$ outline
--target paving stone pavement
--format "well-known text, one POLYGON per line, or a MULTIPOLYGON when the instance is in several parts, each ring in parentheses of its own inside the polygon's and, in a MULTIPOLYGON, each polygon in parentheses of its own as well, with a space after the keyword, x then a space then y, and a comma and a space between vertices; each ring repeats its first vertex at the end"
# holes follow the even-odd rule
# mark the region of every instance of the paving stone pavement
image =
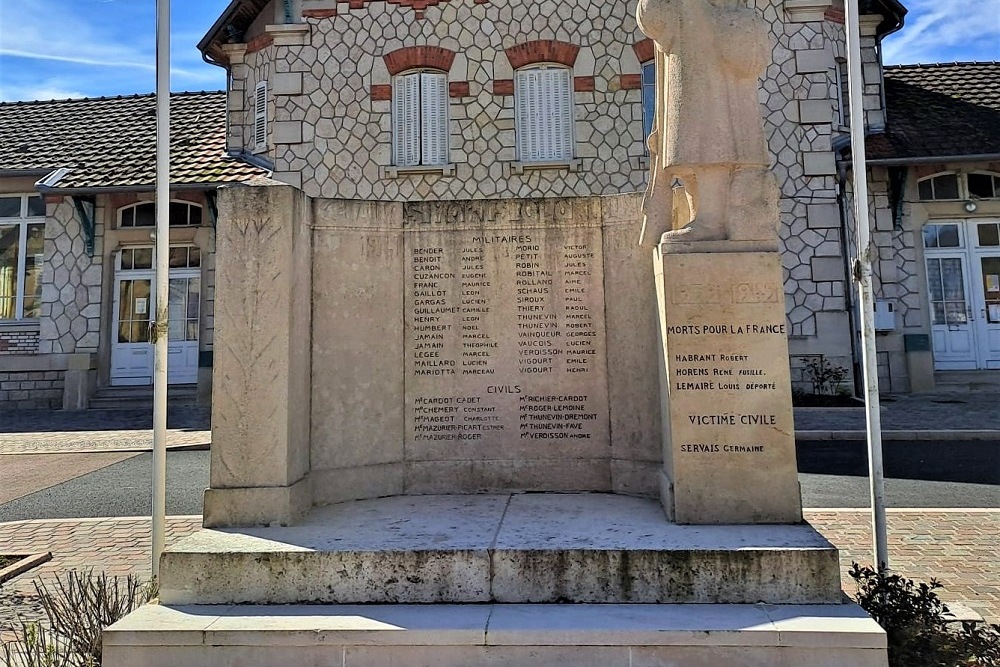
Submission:
MULTIPOLYGON (((882 397, 880 413, 883 431, 966 431, 971 430, 1000 431, 1000 412, 997 408, 995 392, 970 392, 961 394, 910 394, 888 395, 882 397)), ((864 407, 845 408, 798 408, 794 410, 796 431, 864 431, 866 415, 864 407)))
MULTIPOLYGON (((34 410, 0 411, 0 454, 74 453, 103 451, 147 451, 152 449, 152 412, 147 409, 125 409, 119 410, 58 411, 50 410, 34 410)), ((211 440, 209 408, 187 406, 168 409, 167 448, 207 445, 211 440)))
MULTIPOLYGON (((938 578, 946 587, 940 594, 945 601, 962 602, 992 622, 1000 622, 1000 569, 997 564, 1000 540, 996 527, 1000 524, 1000 509, 983 510, 888 510, 890 559, 895 570, 908 577, 923 581, 938 578)), ((40 567, 5 584, 0 591, 0 631, 9 630, 18 611, 30 618, 40 611, 32 607, 34 590, 31 582, 34 577, 51 578, 57 573, 74 568, 92 568, 113 575, 136 574, 142 578, 150 577, 150 520, 145 518, 110 518, 104 519, 38 520, 0 524, 0 554, 24 554, 52 551, 53 559, 40 567)), ((843 588, 850 595, 856 591, 846 572, 853 560, 871 564, 870 515, 866 510, 806 510, 806 519, 840 549, 844 575, 843 588)), ((167 545, 200 528, 201 518, 196 516, 168 517, 167 526, 167 545)))

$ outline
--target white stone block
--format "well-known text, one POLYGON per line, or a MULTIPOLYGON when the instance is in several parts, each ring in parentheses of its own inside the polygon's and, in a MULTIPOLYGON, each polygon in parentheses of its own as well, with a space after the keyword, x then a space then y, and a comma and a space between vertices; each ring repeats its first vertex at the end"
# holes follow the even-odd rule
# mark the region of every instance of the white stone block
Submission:
POLYGON ((840 281, 844 280, 845 269, 843 260, 838 257, 813 257, 810 262, 812 280, 816 282, 827 281, 840 281))
POLYGON ((801 74, 808 73, 826 72, 833 67, 834 62, 830 51, 826 49, 812 49, 808 50, 795 51, 796 72, 801 74))
POLYGON ((809 204, 807 207, 807 227, 813 229, 822 229, 839 228, 841 224, 840 209, 838 204, 834 203, 826 203, 824 204, 809 204))
POLYGON ((302 121, 277 121, 272 124, 271 137, 272 144, 297 144, 302 142, 302 121))
POLYGON ((303 93, 303 81, 301 72, 285 72, 273 74, 270 81, 271 90, 274 95, 298 95, 303 93))
POLYGON ((802 154, 803 164, 803 173, 808 176, 814 176, 831 175, 836 173, 836 165, 833 153, 829 152, 808 152, 802 154))
POLYGON ((833 110, 832 101, 828 100, 802 100, 798 102, 799 122, 802 124, 813 124, 832 123, 833 117, 833 110))

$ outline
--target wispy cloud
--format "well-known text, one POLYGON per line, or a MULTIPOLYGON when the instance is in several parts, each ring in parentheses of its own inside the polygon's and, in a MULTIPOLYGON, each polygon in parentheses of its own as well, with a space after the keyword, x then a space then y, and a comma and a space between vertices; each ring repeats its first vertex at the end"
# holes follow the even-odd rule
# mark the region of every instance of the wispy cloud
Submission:
POLYGON ((966 0, 960 3, 937 0, 907 0, 905 4, 909 10, 903 29, 886 39, 884 43, 883 60, 888 64, 944 62, 982 60, 1000 60, 1000 2, 996 0, 966 0))
MULTIPOLYGON (((155 3, 150 0, 0 0, 0 20, 5 28, 0 34, 0 100, 35 99, 72 96, 94 96, 152 92, 155 84, 155 3)), ((225 77, 222 69, 205 64, 194 45, 226 6, 228 0, 172 0, 171 88, 177 91, 224 87, 225 77)))

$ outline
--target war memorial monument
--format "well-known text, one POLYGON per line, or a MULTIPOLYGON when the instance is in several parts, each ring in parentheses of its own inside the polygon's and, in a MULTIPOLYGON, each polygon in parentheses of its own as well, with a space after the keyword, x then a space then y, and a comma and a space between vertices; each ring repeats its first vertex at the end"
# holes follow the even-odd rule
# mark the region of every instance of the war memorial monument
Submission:
POLYGON ((292 187, 272 182, 226 189, 220 195, 211 486, 205 497, 205 529, 169 547, 161 560, 160 604, 145 606, 105 634, 105 666, 311 665, 430 667, 703 667, 885 667, 885 633, 841 592, 837 549, 803 521, 796 471, 783 294, 777 241, 777 188, 770 173, 757 100, 757 81, 770 56, 767 34, 755 12, 736 0, 639 0, 638 25, 657 45, 658 116, 649 142, 652 172, 646 197, 385 202, 311 199, 292 187))

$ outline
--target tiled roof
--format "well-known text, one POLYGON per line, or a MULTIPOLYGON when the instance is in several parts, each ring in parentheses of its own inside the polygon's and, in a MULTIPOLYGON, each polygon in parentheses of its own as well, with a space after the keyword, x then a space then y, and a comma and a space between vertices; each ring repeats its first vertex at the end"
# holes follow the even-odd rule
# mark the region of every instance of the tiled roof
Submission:
MULTIPOLYGON (((144 95, 6 103, 0 104, 0 172, 68 169, 67 173, 51 185, 55 189, 88 189, 92 188, 153 187, 155 183, 155 138, 156 128, 155 95, 144 95)), ((241 182, 267 171, 225 155, 226 98, 224 91, 212 92, 176 93, 171 95, 171 184, 178 185, 241 182)))
POLYGON ((897 159, 1000 154, 1000 62, 967 62, 885 67, 885 83, 887 126, 885 134, 871 137, 866 141, 869 159, 897 159))

